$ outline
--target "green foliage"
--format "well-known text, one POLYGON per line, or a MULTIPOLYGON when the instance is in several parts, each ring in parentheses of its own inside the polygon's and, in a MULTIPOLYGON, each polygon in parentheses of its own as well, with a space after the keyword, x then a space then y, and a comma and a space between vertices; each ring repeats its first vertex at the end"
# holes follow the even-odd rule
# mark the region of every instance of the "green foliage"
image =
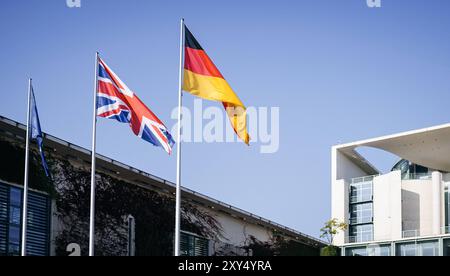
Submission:
POLYGON ((257 239, 253 236, 249 237, 248 245, 244 247, 247 251, 251 250, 253 252, 253 256, 313 256, 320 256, 320 246, 315 246, 307 245, 299 241, 285 238, 280 236, 274 235, 271 241, 266 242, 262 242, 257 239))
POLYGON ((329 244, 333 244, 334 238, 340 231, 345 231, 348 227, 347 223, 340 222, 336 219, 332 219, 326 222, 324 227, 320 229, 321 233, 322 233, 320 237, 322 238, 326 238, 328 240, 329 244))
MULTIPOLYGON (((131 214, 135 218, 136 228, 135 232, 136 246, 136 255, 151 256, 169 256, 173 254, 173 239, 175 203, 173 197, 161 194, 118 179, 111 176, 97 173, 96 186, 96 255, 125 255, 127 246, 127 230, 126 217, 131 214)), ((55 182, 59 196, 56 201, 57 215, 64 226, 64 230, 56 237, 56 249, 58 255, 66 255, 65 248, 70 242, 75 242, 81 245, 83 255, 87 255, 88 247, 90 180, 90 172, 72 166, 69 162, 65 161, 58 165, 55 174, 55 182)), ((207 237, 216 237, 222 234, 219 223, 213 217, 190 204, 182 204, 182 229, 207 237)))
MULTIPOLYGON (((173 241, 175 202, 173 196, 159 193, 107 175, 97 173, 96 192, 96 255, 125 255, 127 250, 128 228, 126 219, 130 214, 134 216, 136 225, 135 233, 136 249, 136 255, 155 256, 173 255, 173 241)), ((47 178, 41 165, 40 155, 33 143, 30 152, 29 174, 30 180, 29 184, 32 189, 43 191, 49 194, 56 204, 56 209, 54 214, 58 219, 57 223, 59 231, 55 236, 56 255, 67 255, 66 246, 71 243, 77 243, 81 245, 82 255, 88 255, 90 198, 90 169, 75 167, 65 159, 46 151, 46 156, 53 178, 47 178)), ((21 140, 11 139, 3 135, 0 139, 0 179, 19 185, 23 184, 25 154, 24 145, 21 140)), ((222 237, 222 230, 220 225, 213 216, 184 201, 182 207, 182 229, 206 237, 213 238, 222 237)))
MULTIPOLYGON (((3 180, 19 185, 23 185, 24 179, 25 151, 25 143, 22 145, 17 143, 13 144, 7 140, 0 139, 0 175, 3 180)), ((32 146, 30 151, 29 166, 29 182, 30 188, 46 192, 53 196, 55 192, 51 180, 46 176, 41 164, 41 160, 38 151, 32 146)), ((48 153, 46 153, 47 163, 51 166, 53 157, 48 153)))
POLYGON ((340 256, 340 249, 337 247, 333 246, 329 245, 331 246, 327 246, 321 249, 321 256, 340 256))

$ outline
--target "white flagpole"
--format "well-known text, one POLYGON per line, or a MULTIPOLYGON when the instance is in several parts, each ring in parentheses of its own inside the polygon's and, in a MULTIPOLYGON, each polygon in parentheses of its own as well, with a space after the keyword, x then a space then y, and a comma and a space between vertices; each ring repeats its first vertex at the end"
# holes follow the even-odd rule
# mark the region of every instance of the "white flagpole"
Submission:
POLYGON ((174 253, 175 257, 180 255, 180 236, 181 216, 180 212, 181 206, 181 138, 182 102, 182 95, 183 68, 184 38, 184 19, 181 19, 180 28, 180 43, 179 82, 179 97, 178 112, 177 147, 177 168, 176 191, 176 199, 175 222, 175 232, 174 253))
POLYGON ((32 79, 30 78, 29 80, 27 112, 27 121, 26 138, 25 161, 24 185, 23 198, 22 221, 22 234, 21 255, 26 257, 26 245, 27 223, 27 217, 28 193, 29 159, 29 153, 30 131, 30 122, 31 110, 30 112, 31 103, 32 79))
POLYGON ((96 53, 95 70, 94 98, 93 101, 93 115, 92 126, 93 130, 92 137, 92 149, 91 153, 92 157, 91 166, 91 187, 90 208, 90 219, 89 242, 89 256, 94 256, 95 232, 95 194, 96 162, 96 132, 97 110, 97 94, 98 86, 99 56, 98 52, 96 53))

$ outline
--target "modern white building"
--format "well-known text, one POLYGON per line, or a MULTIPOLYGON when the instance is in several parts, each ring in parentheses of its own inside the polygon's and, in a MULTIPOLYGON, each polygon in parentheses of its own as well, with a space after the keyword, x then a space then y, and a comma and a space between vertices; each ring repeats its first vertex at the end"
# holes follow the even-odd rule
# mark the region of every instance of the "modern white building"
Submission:
POLYGON ((369 256, 450 256, 449 204, 448 195, 450 180, 450 124, 438 126, 340 145, 332 147, 332 217, 348 224, 348 229, 336 236, 334 244, 342 248, 342 254, 348 256, 362 255, 369 256), (382 173, 369 162, 356 150, 361 147, 368 147, 380 149, 398 156, 400 160, 389 173, 382 173))

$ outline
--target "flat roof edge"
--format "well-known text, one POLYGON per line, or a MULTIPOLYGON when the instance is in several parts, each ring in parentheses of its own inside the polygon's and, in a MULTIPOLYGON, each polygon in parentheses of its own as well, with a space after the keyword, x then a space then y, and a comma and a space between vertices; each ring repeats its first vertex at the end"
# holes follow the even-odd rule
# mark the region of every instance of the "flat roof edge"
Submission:
POLYGON ((446 123, 446 124, 423 128, 415 130, 406 131, 388 135, 381 136, 373 138, 370 138, 352 142, 334 145, 331 147, 337 150, 354 147, 354 148, 366 145, 375 142, 392 139, 397 138, 404 136, 408 136, 442 129, 449 128, 450 128, 450 123, 446 123))

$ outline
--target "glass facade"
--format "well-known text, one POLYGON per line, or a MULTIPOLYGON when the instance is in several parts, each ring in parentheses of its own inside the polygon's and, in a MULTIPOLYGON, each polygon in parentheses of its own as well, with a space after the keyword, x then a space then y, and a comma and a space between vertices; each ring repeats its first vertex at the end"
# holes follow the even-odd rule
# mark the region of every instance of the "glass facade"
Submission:
POLYGON ((444 239, 443 242, 443 256, 450 256, 450 239, 444 239))
POLYGON ((372 223, 373 221, 373 203, 365 203, 361 204, 355 204, 350 206, 350 224, 363 224, 372 223))
POLYGON ((21 210, 22 200, 22 191, 16 188, 10 188, 9 213, 9 222, 8 241, 7 239, 8 247, 8 255, 19 255, 20 253, 21 219, 21 214, 22 208, 21 210))
POLYGON ((368 242, 373 240, 373 224, 364 224, 362 225, 352 225, 350 228, 350 237, 349 242, 352 243, 368 242))
POLYGON ((372 177, 368 180, 361 178, 362 182, 358 182, 357 183, 358 179, 352 180, 356 182, 350 185, 350 203, 356 203, 372 201, 373 192, 372 188, 373 186, 372 177))
POLYGON ((405 243, 401 243, 396 245, 396 255, 399 256, 439 256, 439 245, 438 241, 424 241, 426 242, 405 243))
POLYGON ((372 241, 373 239, 373 176, 359 178, 353 179, 350 185, 350 192, 349 221, 349 242, 352 243, 372 241))
POLYGON ((445 220, 446 218, 445 225, 446 225, 445 232, 446 234, 450 234, 450 204, 449 187, 450 183, 446 183, 445 194, 445 220))
MULTIPOLYGON (((0 255, 8 255, 13 256, 20 255, 21 239, 22 205, 22 189, 0 183, 0 255)), ((31 192, 30 191, 28 199, 27 255, 42 256, 48 255, 50 223, 50 202, 47 196, 31 192)))
POLYGON ((427 168, 413 163, 407 160, 403 159, 402 158, 392 169, 392 171, 397 171, 397 170, 401 171, 402 179, 405 180, 410 180, 427 179, 431 179, 431 173, 430 169, 427 168))
POLYGON ((391 246, 392 245, 389 244, 385 245, 372 245, 365 247, 346 248, 346 256, 391 256, 391 246))

